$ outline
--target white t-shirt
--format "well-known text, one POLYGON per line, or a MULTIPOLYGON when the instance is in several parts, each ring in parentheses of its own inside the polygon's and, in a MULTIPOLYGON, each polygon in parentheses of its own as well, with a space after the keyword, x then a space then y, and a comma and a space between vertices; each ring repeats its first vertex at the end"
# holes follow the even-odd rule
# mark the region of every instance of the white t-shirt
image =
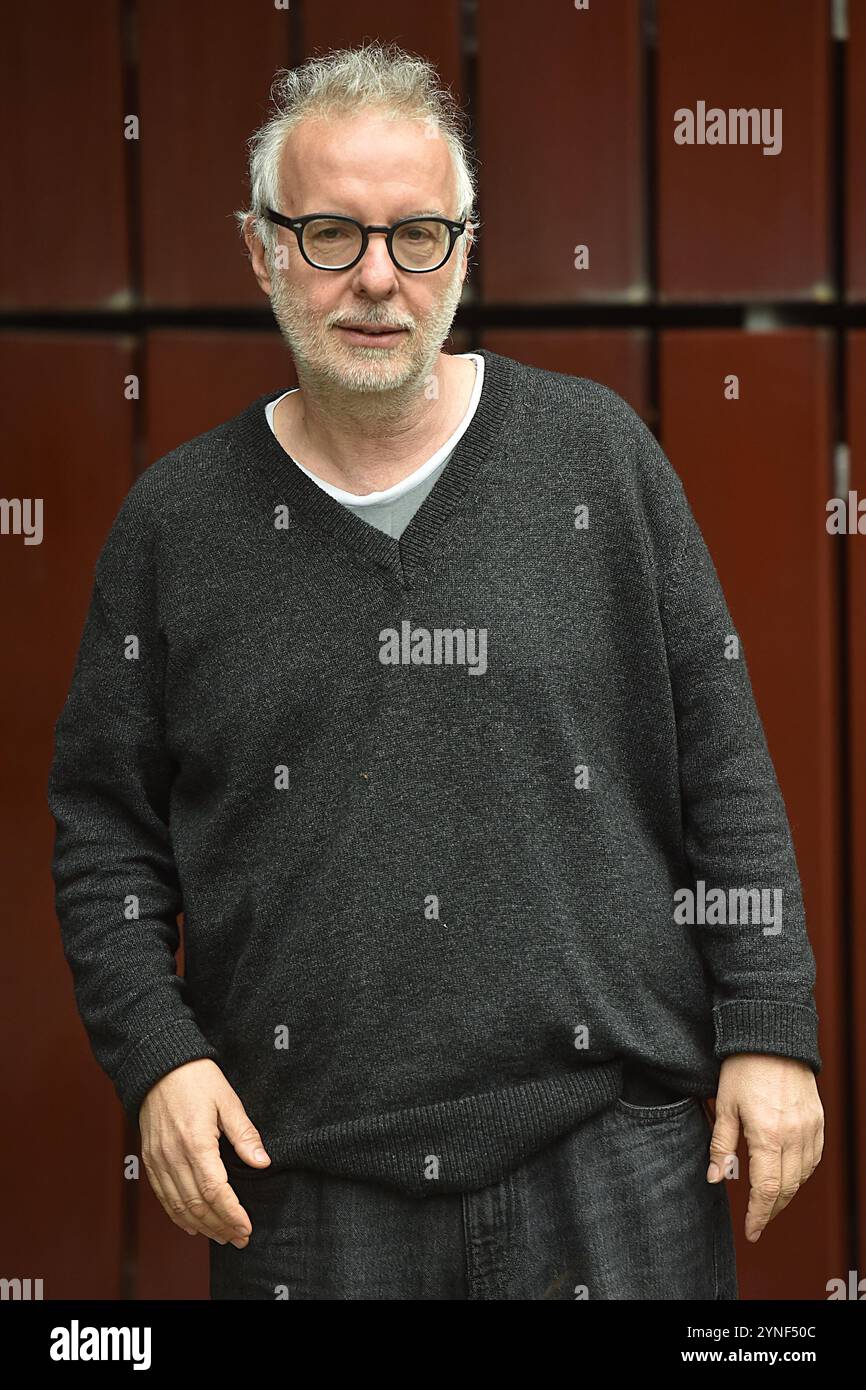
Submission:
MULTIPOLYGON (((410 474, 389 488, 363 495, 354 494, 320 478, 293 457, 293 462, 321 488, 364 520, 390 534, 398 537, 435 482, 473 418, 482 390, 485 360, 477 353, 456 354, 471 359, 476 367, 475 382, 467 409, 459 425, 446 442, 426 461, 410 474)), ((268 403, 265 410, 268 423, 275 436, 274 413, 279 401, 299 388, 295 387, 268 403)))

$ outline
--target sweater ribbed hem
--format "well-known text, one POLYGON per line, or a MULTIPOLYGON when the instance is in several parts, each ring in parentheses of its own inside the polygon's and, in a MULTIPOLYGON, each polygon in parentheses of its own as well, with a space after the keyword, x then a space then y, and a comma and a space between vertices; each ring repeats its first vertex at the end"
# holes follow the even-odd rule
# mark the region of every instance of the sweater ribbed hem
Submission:
POLYGON ((763 1053, 780 1055, 806 1061, 817 1075, 822 1065, 818 1047, 818 1013, 805 1005, 787 1002, 744 999, 729 1001, 716 1005, 713 1010, 715 1033, 715 1056, 719 1058, 738 1053, 763 1053))
POLYGON ((169 1072, 188 1062, 202 1058, 218 1059, 218 1051, 208 1042, 192 1017, 172 1021, 140 1041, 125 1060, 114 1080, 115 1087, 127 1116, 136 1124, 141 1103, 154 1084, 169 1072))
MULTIPOLYGON (((613 1103, 621 1091, 623 1079, 621 1058, 608 1063, 583 1066, 575 1071, 449 1101, 387 1113, 319 1128, 297 1136, 272 1136, 266 1146, 273 1162, 268 1172, 283 1168, 310 1168, 336 1176, 379 1182, 413 1196, 432 1196, 476 1189, 502 1180, 512 1170, 587 1117, 613 1103)), ((221 1152, 229 1174, 251 1171, 221 1139, 221 1152)))

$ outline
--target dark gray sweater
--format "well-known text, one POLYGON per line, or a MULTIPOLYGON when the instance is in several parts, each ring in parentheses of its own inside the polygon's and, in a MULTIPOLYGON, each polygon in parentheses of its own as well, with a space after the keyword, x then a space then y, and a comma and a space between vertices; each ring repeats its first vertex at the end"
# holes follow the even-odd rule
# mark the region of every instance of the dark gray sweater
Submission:
POLYGON ((623 1058, 639 1061, 677 1091, 712 1095, 723 1056, 746 1051, 799 1057, 819 1071, 813 965, 789 825, 741 653, 732 655, 733 620, 679 479, 649 429, 612 389, 485 352, 484 392, 471 425, 399 541, 359 519, 292 465, 265 422, 265 394, 232 420, 184 444, 146 469, 129 491, 103 546, 68 699, 57 722, 48 801, 56 821, 55 902, 80 1011, 97 1057, 133 1118, 147 1090, 170 1069, 201 1056, 215 1059, 238 1092, 275 1162, 388 1182, 421 1195, 491 1183, 621 1092, 623 1058), (742 911, 746 889, 783 910, 771 920, 742 911), (685 920, 677 891, 699 887, 695 920, 685 920), (183 913, 185 975, 175 973, 179 911, 183 913))

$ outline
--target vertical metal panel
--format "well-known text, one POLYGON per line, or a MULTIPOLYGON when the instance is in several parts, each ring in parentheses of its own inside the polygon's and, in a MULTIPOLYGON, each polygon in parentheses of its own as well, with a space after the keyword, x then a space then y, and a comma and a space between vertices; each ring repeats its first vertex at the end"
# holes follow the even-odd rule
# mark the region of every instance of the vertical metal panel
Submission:
POLYGON ((503 328, 483 332, 481 346, 525 363, 558 372, 597 380, 617 391, 648 422, 651 412, 649 397, 649 334, 644 330, 515 329, 503 328))
POLYGON ((142 461, 144 467, 187 440, 229 419, 261 394, 297 385, 292 358, 276 327, 270 332, 234 332, 201 330, 155 331, 146 335, 143 386, 145 433, 142 461))
POLYGON ((846 62, 845 139, 846 274, 847 300, 861 302, 866 300, 866 0, 848 0, 849 35, 845 47, 846 62))
MULTIPOLYGON (((658 92, 656 122, 659 184, 658 269, 660 296, 663 300, 727 300, 745 297, 826 300, 832 296, 829 243, 829 84, 830 58, 829 5, 809 0, 726 0, 725 4, 695 6, 691 0, 658 0, 658 92), (688 108, 696 117, 696 137, 702 128, 697 106, 703 102, 707 111, 747 109, 782 113, 780 153, 764 155, 764 143, 677 144, 674 137, 677 111, 688 108)), ((772 147, 772 125, 767 124, 767 146, 772 147)))
POLYGON ((836 540, 847 546, 848 588, 849 755, 850 759, 851 815, 850 833, 852 888, 852 922, 854 1097, 856 1128, 855 1145, 859 1215, 858 1249, 859 1278, 863 1277, 866 1260, 866 504, 866 422, 862 405, 866 397, 866 331, 849 333, 847 347, 848 442, 850 449, 850 488, 863 508, 862 531, 836 540))
POLYGON ((40 308, 123 307, 128 299, 127 212, 124 189, 128 148, 123 131, 123 82, 120 17, 118 0, 90 0, 84 23, 80 7, 67 5, 4 5, 2 28, 3 78, 0 88, 0 136, 6 212, 0 222, 0 308, 40 308))
POLYGON ((12 988, 2 1010, 4 1100, 3 1189, 7 1197, 3 1236, 4 1276, 42 1277, 45 1298, 116 1298, 120 1290, 123 1115, 111 1084, 95 1061, 77 1011, 55 912, 50 866, 55 828, 45 799, 54 727, 65 698, 91 592, 96 558, 121 500, 132 483, 132 407, 124 398, 124 378, 130 367, 129 345, 123 340, 64 334, 17 333, 0 336, 0 368, 5 390, 3 496, 43 500, 42 543, 26 546, 22 535, 0 535, 0 590, 8 598, 0 610, 0 726, 3 730, 0 806, 0 916, 8 926, 3 947, 12 988))
POLYGON ((542 0, 529 8, 519 0, 478 0, 478 142, 481 165, 480 273, 483 299, 488 303, 565 303, 604 300, 638 302, 647 298, 643 186, 643 106, 640 10, 637 0, 610 0, 581 11, 558 0, 542 0), (589 268, 575 269, 575 249, 588 247, 589 268))
POLYGON ((828 1119, 824 1160, 789 1208, 773 1221, 756 1246, 744 1241, 742 1230, 748 1193, 746 1143, 740 1142, 741 1178, 731 1182, 743 1298, 826 1298, 826 1281, 847 1271, 845 1161, 842 1114, 849 1101, 842 1089, 840 823, 836 554, 826 527, 826 502, 831 490, 831 339, 824 331, 793 330, 769 334, 746 334, 735 331, 665 332, 661 338, 662 440, 667 454, 680 477, 714 560, 743 648, 792 828, 802 881, 808 928, 818 967, 816 994, 824 1066, 818 1085, 828 1119), (739 400, 724 399, 728 375, 739 378, 739 400))
POLYGON ((136 8, 141 128, 139 147, 141 188, 140 227, 142 259, 142 300, 146 306, 259 305, 261 298, 232 212, 247 204, 246 141, 267 114, 270 85, 277 70, 291 63, 291 13, 273 5, 249 6, 240 13, 236 0, 189 0, 181 6, 170 0, 149 0, 136 8))

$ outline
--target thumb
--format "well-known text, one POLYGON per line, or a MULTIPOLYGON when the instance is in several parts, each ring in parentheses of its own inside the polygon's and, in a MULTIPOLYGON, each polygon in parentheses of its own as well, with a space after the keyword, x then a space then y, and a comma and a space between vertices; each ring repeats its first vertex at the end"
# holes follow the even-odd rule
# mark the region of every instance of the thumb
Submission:
POLYGON ((729 1165, 731 1157, 735 1158, 739 1139, 740 1125, 738 1113, 727 1111, 720 1114, 717 1107, 709 1150, 710 1160, 706 1176, 710 1183, 722 1180, 725 1169, 729 1165))
POLYGON ((231 1092, 227 1097, 221 1100, 218 1106, 218 1115, 221 1128, 240 1158, 246 1163, 260 1165, 271 1161, 266 1152, 259 1132, 250 1119, 236 1093, 231 1092))

